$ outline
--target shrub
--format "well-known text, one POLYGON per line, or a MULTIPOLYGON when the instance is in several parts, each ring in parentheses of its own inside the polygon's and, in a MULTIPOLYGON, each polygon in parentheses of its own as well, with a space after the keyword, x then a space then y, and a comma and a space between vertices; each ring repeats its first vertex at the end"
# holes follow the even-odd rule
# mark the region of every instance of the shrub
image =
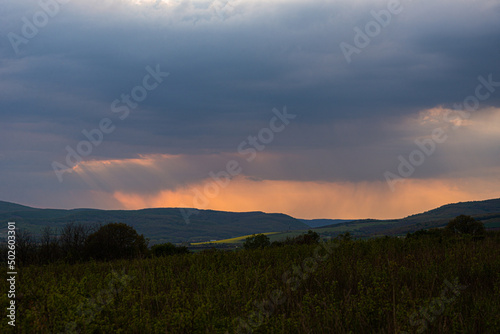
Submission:
POLYGON ((110 260, 114 259, 140 257, 146 255, 148 251, 147 246, 147 242, 143 235, 139 235, 134 228, 123 223, 111 223, 101 227, 99 230, 89 236, 86 240, 86 252, 87 256, 97 260, 110 260))
POLYGON ((151 252, 153 256, 165 256, 179 254, 185 254, 189 253, 189 251, 187 247, 183 246, 177 246, 171 243, 162 243, 164 244, 159 244, 151 246, 151 252))
POLYGON ((245 243, 244 241, 243 247, 246 249, 255 249, 262 248, 266 247, 270 245, 270 242, 269 237, 263 234, 258 234, 256 235, 252 235, 251 237, 247 237, 245 243))
POLYGON ((320 237, 318 233, 308 229, 308 233, 302 234, 292 238, 288 237, 284 240, 280 241, 276 241, 272 242, 271 246, 274 247, 279 247, 287 245, 310 245, 319 243, 320 237))
POLYGON ((477 236, 478 235, 484 235, 485 231, 484 225, 481 221, 476 221, 472 216, 461 215, 449 221, 446 227, 446 230, 454 234, 468 234, 477 236))
POLYGON ((305 234, 300 235, 294 238, 293 241, 294 244, 307 244, 309 245, 318 243, 320 239, 320 235, 318 233, 311 230, 307 230, 309 231, 305 234))
POLYGON ((443 236, 443 230, 441 229, 434 228, 429 230, 421 229, 416 231, 412 233, 408 232, 406 236, 406 238, 411 239, 419 239, 425 237, 437 237, 442 238, 443 236))
POLYGON ((341 241, 343 241, 348 242, 353 240, 352 236, 350 232, 346 232, 342 234, 340 234, 335 238, 341 241))

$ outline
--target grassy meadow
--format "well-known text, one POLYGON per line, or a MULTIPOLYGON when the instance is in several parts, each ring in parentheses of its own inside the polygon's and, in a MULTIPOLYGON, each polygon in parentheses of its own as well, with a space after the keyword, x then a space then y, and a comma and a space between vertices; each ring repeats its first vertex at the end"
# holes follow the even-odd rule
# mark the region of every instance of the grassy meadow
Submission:
MULTIPOLYGON (((457 237, 445 239, 428 236, 416 238, 381 238, 365 240, 336 240, 318 245, 292 245, 252 250, 224 251, 208 250, 199 253, 140 259, 69 264, 61 263, 20 268, 17 278, 17 316, 15 329, 8 325, 5 316, 0 325, 0 332, 7 333, 338 333, 496 333, 500 324, 500 233, 489 232, 483 240, 457 237)), ((2 291, 9 290, 4 276, 0 283, 2 291)), ((5 293, 0 298, 3 306, 9 302, 5 293)))

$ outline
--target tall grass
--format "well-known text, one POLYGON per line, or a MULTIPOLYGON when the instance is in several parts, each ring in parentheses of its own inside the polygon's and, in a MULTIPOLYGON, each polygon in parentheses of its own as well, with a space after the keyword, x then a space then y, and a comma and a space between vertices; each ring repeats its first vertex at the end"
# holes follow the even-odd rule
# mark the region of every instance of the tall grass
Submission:
MULTIPOLYGON (((496 333, 500 325, 500 234, 490 234, 484 240, 423 238, 415 239, 381 238, 363 241, 338 242, 338 247, 332 247, 329 255, 306 270, 303 260, 315 258, 316 245, 300 245, 232 252, 213 251, 148 259, 126 260, 110 262, 90 262, 71 265, 62 263, 43 266, 30 266, 19 270, 17 286, 17 325, 13 330, 4 317, 0 325, 0 333, 59 333, 68 330, 68 323, 76 322, 76 328, 83 333, 226 333, 249 328, 256 333, 396 333, 401 331, 435 333, 496 333), (280 302, 262 311, 261 307, 276 291, 280 292, 280 302), (116 273, 131 278, 117 284, 116 273), (443 295, 448 301, 437 306, 435 300, 443 295), (461 287, 456 294, 449 287, 450 283, 461 287), (287 277, 295 277, 295 284, 286 283, 287 277)), ((0 284, 2 291, 7 291, 7 283, 4 276, 0 284)), ((0 299, 5 308, 8 302, 6 294, 2 293, 0 299)))

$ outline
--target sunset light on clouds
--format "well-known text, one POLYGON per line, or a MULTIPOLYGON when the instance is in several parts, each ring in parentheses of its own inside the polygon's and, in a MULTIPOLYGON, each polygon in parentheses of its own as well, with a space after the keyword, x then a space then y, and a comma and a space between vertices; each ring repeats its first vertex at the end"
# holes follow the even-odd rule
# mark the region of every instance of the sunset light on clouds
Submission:
POLYGON ((364 218, 390 219, 404 217, 413 212, 420 212, 451 202, 467 201, 471 198, 488 199, 497 196, 500 182, 485 184, 483 180, 474 179, 456 180, 442 180, 408 181, 397 194, 389 192, 384 182, 362 183, 327 183, 284 181, 264 181, 258 182, 244 179, 233 181, 230 187, 224 189, 214 198, 204 195, 204 189, 207 184, 213 184, 209 181, 173 191, 164 191, 153 195, 135 194, 116 192, 113 196, 126 209, 139 209, 147 207, 196 207, 203 209, 244 212, 249 211, 284 212, 295 217, 311 219, 322 217, 342 217, 347 219, 364 218))
POLYGON ((0 46, 0 179, 2 183, 0 199, 38 207, 67 208, 137 209, 155 207, 179 207, 218 210, 280 212, 299 218, 401 218, 449 203, 500 197, 500 19, 499 1, 402 1, 394 8, 385 1, 245 1, 241 0, 73 1, 46 9, 36 1, 13 2, 0 0, 4 12, 0 28, 4 37, 0 46), (25 27, 39 12, 47 12, 47 23, 25 27))
MULTIPOLYGON (((262 171, 269 173, 273 168, 275 176, 284 175, 291 163, 282 163, 286 158, 262 152, 257 159, 247 166, 250 175, 245 175, 244 170, 229 180, 220 174, 226 171, 216 169, 218 164, 224 166, 223 161, 236 161, 238 154, 217 154, 193 156, 179 156, 158 155, 144 156, 134 159, 107 161, 103 160, 85 162, 75 168, 75 172, 84 180, 96 188, 96 182, 114 190, 105 196, 111 199, 106 205, 131 209, 139 209, 149 207, 174 207, 237 211, 285 212, 296 217, 308 218, 327 217, 360 218, 398 218, 452 202, 493 198, 498 195, 500 187, 500 170, 493 162, 490 166, 458 157, 453 164, 454 173, 436 178, 406 179, 396 184, 397 191, 392 192, 383 180, 362 181, 314 180, 314 172, 309 180, 297 180, 262 176, 262 171), (209 166, 213 167, 205 176, 202 172, 209 166), (136 187, 139 181, 142 187, 136 187), (478 178, 474 174, 483 175, 478 178)), ((451 115, 453 111, 439 108, 421 112, 418 119, 410 119, 403 123, 421 122, 422 132, 414 138, 426 138, 425 131, 442 125, 454 139, 442 147, 452 151, 461 150, 465 158, 481 152, 498 134, 498 123, 494 121, 500 114, 496 109, 487 110, 473 122, 443 122, 443 115, 451 115), (475 135, 475 140, 465 148, 466 140, 475 135), (455 133, 455 128, 468 129, 465 133, 455 133)), ((443 156, 443 165, 453 157, 443 156)))

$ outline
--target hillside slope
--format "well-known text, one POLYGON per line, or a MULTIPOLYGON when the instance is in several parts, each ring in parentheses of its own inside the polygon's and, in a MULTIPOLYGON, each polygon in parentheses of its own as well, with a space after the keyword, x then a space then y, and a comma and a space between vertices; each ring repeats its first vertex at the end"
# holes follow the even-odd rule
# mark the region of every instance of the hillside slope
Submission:
POLYGON ((461 202, 452 204, 448 204, 423 213, 410 216, 403 219, 405 221, 414 223, 430 221, 448 220, 461 214, 473 216, 483 216, 491 214, 500 213, 500 199, 490 199, 492 200, 479 201, 461 202))
MULTIPOLYGON (((238 213, 208 210, 193 210, 187 222, 179 208, 162 208, 135 210, 106 210, 84 209, 63 210, 51 209, 38 209, 12 203, 0 201, 0 232, 5 236, 6 221, 15 221, 18 228, 25 229, 33 233, 39 233, 44 226, 48 225, 59 228, 70 222, 96 224, 104 224, 112 222, 122 222, 130 225, 150 239, 152 243, 165 242, 200 242, 232 238, 256 233, 281 232, 272 236, 276 239, 292 236, 305 232, 312 227, 307 225, 314 223, 323 223, 329 220, 301 220, 282 214, 269 214, 261 212, 238 213)), ((356 237, 369 237, 385 235, 401 235, 418 230, 445 226, 449 220, 461 214, 470 215, 484 223, 487 228, 500 228, 500 198, 490 200, 466 202, 450 204, 422 213, 395 220, 381 220, 369 219, 344 222, 340 220, 330 220, 336 224, 314 228, 324 237, 333 237, 348 231, 356 237)))
POLYGON ((7 221, 15 221, 18 228, 27 230, 33 233, 39 233, 44 226, 49 225, 58 229, 68 223, 104 224, 112 222, 121 222, 131 225, 141 234, 150 239, 152 243, 161 242, 192 242, 224 239, 255 233, 307 229, 307 225, 296 219, 283 214, 269 214, 261 212, 251 212, 241 213, 206 210, 194 210, 187 222, 179 208, 166 208, 135 210, 106 210, 84 209, 63 210, 51 209, 38 209, 6 202, 0 202, 0 221, 3 233, 7 221))
POLYGON ((325 236, 334 236, 345 232, 349 232, 358 237, 368 237, 384 235, 401 235, 421 229, 435 228, 444 226, 452 219, 462 214, 469 215, 483 222, 487 228, 496 228, 500 227, 500 199, 490 199, 492 200, 463 202, 448 204, 425 212, 400 219, 390 220, 380 220, 370 219, 360 220, 339 224, 324 226, 315 230, 325 236))

